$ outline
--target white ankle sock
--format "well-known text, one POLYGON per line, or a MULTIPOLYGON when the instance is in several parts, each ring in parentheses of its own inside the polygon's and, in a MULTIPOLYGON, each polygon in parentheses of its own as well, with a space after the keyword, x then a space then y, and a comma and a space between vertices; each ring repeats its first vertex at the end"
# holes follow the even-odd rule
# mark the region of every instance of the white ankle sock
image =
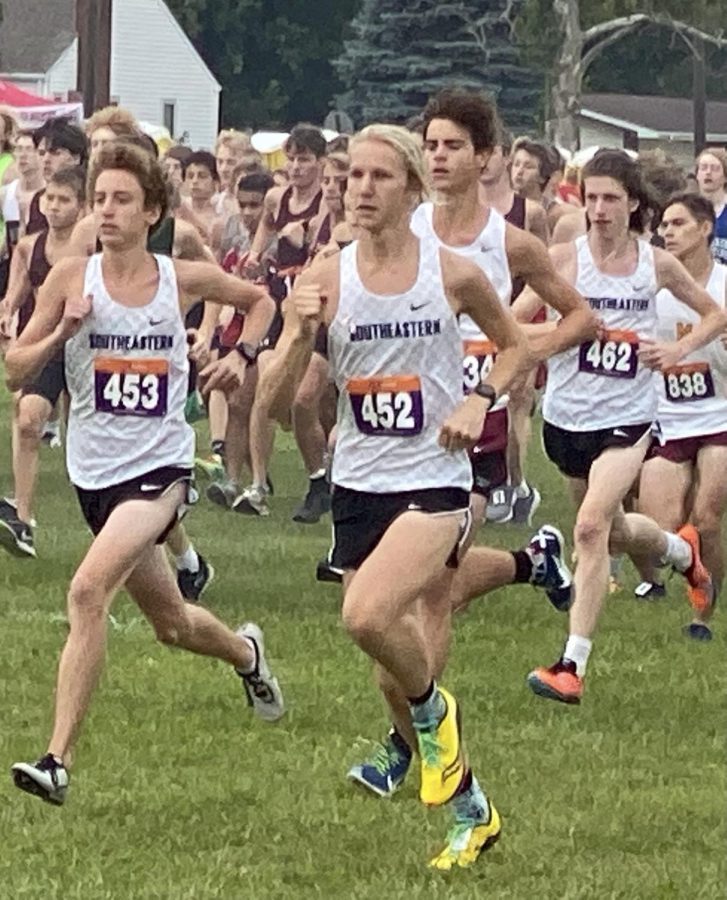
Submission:
POLYGON ((200 566, 198 554, 191 543, 187 550, 180 556, 176 558, 176 567, 178 571, 184 570, 188 570, 195 574, 199 570, 200 566))
POLYGON ((564 658, 575 663, 577 674, 582 677, 585 673, 589 657, 592 647, 592 640, 575 635, 569 635, 563 655, 564 658))
POLYGON ((515 497, 519 499, 523 499, 530 496, 531 489, 526 480, 523 480, 520 484, 515 487, 515 497))
POLYGON ((675 534, 668 532, 663 532, 667 541, 667 548, 663 558, 663 563, 672 565, 677 571, 682 572, 689 568, 692 562, 692 550, 687 541, 675 534))

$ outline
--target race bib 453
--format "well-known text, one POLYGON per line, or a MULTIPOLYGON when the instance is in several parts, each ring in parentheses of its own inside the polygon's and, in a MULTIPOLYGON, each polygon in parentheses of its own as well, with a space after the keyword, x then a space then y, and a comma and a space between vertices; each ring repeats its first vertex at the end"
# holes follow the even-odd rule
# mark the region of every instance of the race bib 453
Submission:
POLYGON ((95 408, 97 412, 145 417, 163 417, 167 411, 168 381, 168 361, 164 359, 139 358, 135 359, 103 357, 97 357, 94 362, 95 408))
POLYGON ((579 371, 600 376, 631 379, 635 378, 638 366, 638 353, 639 341, 638 336, 635 332, 626 330, 609 330, 600 338, 581 344, 579 351, 579 371))
POLYGON ((407 437, 421 434, 424 418, 421 385, 419 376, 399 375, 351 379, 347 382, 346 389, 349 396, 356 425, 363 434, 374 436, 390 436, 407 437))

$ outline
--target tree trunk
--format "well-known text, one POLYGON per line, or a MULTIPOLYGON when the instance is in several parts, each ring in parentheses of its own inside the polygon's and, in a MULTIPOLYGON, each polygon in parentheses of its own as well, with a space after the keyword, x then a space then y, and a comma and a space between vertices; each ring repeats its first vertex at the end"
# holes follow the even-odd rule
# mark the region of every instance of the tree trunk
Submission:
POLYGON ((572 152, 578 149, 579 143, 578 127, 576 121, 579 108, 582 83, 582 73, 581 60, 583 49, 583 34, 580 23, 578 0, 553 0, 553 10, 562 37, 555 65, 554 78, 551 89, 550 119, 546 125, 546 134, 550 141, 572 152))

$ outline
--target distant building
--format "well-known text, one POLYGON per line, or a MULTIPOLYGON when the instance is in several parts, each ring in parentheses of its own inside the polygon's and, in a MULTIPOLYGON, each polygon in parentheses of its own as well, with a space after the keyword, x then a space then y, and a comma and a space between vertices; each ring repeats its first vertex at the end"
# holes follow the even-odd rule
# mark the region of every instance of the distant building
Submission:
MULTIPOLYGON (((163 0, 116 0, 112 7, 112 18, 110 94, 112 101, 127 108, 140 120, 167 127, 174 137, 196 147, 212 147, 218 130, 220 86, 163 0)), ((2 0, 3 20, 0 26, 0 78, 40 95, 59 100, 67 100, 69 92, 76 91, 78 44, 75 25, 75 0, 2 0)))
MULTIPOLYGON (((693 108, 691 99, 617 94, 583 94, 581 101, 581 111, 577 118, 581 148, 592 146, 615 147, 636 150, 662 149, 683 165, 692 165, 695 156, 693 138, 693 108)), ((727 102, 707 101, 707 144, 727 146, 727 102)))

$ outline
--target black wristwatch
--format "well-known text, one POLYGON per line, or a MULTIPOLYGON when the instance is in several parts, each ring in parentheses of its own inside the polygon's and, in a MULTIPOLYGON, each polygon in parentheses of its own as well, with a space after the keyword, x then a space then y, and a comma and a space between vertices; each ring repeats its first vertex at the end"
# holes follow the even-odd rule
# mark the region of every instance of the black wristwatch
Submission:
POLYGON ((242 358, 250 365, 254 365, 260 352, 258 347, 249 343, 243 342, 236 344, 235 348, 242 358))
POLYGON ((490 401, 489 409, 493 408, 497 400, 497 393, 494 387, 489 384, 480 382, 474 390, 473 393, 481 397, 490 401))

